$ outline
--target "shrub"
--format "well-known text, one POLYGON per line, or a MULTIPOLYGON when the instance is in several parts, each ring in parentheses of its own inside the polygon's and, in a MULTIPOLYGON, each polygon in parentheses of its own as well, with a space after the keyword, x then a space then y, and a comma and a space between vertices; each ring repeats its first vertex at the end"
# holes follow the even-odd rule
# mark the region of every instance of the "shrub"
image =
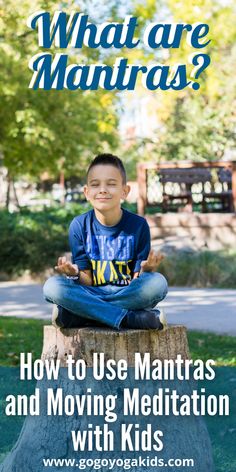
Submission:
POLYGON ((162 263, 159 270, 166 276, 170 285, 181 286, 209 287, 230 288, 236 288, 236 253, 232 251, 214 251, 204 250, 199 252, 187 253, 180 251, 167 256, 162 263))
POLYGON ((26 269, 33 273, 39 273, 46 269, 55 265, 58 256, 62 253, 69 250, 68 241, 68 228, 73 217, 85 211, 84 205, 71 205, 67 208, 45 209, 44 211, 34 212, 25 209, 17 213, 10 213, 5 210, 0 210, 0 271, 10 276, 17 275, 21 275, 26 269))

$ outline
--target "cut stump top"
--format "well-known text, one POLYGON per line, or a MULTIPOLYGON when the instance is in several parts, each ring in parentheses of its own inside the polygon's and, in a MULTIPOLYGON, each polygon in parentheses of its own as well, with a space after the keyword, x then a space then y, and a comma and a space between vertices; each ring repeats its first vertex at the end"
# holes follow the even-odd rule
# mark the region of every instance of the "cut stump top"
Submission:
POLYGON ((176 359, 177 355, 181 355, 182 359, 189 359, 189 352, 186 329, 184 326, 169 326, 165 331, 151 330, 123 330, 119 331, 108 328, 95 328, 91 327, 87 328, 59 329, 52 326, 44 326, 44 342, 42 355, 42 359, 60 359, 60 366, 66 366, 68 355, 72 355, 74 360, 84 359, 88 367, 92 366, 94 352, 100 353, 103 352, 106 359, 113 359, 117 361, 124 358, 130 366, 134 365, 134 357, 136 352, 143 353, 150 353, 151 362, 155 359, 176 359))

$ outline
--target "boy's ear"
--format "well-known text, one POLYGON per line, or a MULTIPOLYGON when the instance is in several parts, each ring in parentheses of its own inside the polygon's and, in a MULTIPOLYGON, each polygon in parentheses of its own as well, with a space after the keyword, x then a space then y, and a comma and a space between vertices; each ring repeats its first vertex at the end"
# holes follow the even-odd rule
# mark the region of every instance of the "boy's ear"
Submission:
POLYGON ((88 189, 87 185, 85 185, 83 190, 84 192, 85 197, 88 202, 88 189))
POLYGON ((130 186, 126 184, 126 185, 123 186, 123 198, 126 199, 131 189, 131 188, 130 186))

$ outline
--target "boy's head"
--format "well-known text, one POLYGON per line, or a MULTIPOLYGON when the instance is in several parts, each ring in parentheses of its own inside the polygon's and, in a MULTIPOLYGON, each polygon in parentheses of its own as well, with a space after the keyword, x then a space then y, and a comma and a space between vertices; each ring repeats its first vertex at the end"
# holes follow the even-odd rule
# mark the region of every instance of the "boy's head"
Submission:
POLYGON ((87 183, 88 181, 89 172, 96 166, 112 166, 118 169, 121 175, 122 181, 122 182, 125 186, 126 182, 126 172, 123 163, 120 158, 112 154, 107 153, 103 153, 96 156, 90 164, 88 169, 87 172, 87 183))
POLYGON ((96 209, 103 212, 119 209, 121 200, 126 198, 129 192, 130 188, 126 183, 126 173, 122 162, 118 157, 111 154, 100 154, 94 158, 89 167, 87 173, 87 183, 85 186, 84 191, 86 198, 92 205, 96 209))

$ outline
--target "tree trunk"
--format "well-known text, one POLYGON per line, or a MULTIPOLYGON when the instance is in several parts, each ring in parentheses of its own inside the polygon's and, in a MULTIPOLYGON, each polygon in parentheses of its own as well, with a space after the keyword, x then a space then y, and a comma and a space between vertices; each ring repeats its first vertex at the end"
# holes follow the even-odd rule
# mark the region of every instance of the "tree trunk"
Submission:
MULTIPOLYGON (((113 430, 114 448, 101 450, 93 445, 93 451, 88 447, 77 452, 73 449, 72 431, 86 431, 94 425, 103 428, 105 423, 104 416, 80 414, 53 416, 46 415, 47 389, 52 387, 52 380, 43 380, 37 383, 40 392, 41 412, 40 416, 30 416, 26 419, 17 443, 0 468, 0 472, 37 472, 43 470, 43 458, 73 458, 78 462, 83 458, 122 460, 136 460, 140 457, 156 460, 162 458, 167 462, 171 458, 193 458, 195 466, 190 468, 194 472, 213 472, 214 468, 212 458, 210 441, 204 421, 200 416, 146 415, 124 415, 123 406, 124 388, 131 392, 138 387, 140 395, 148 394, 151 398, 162 388, 177 389, 178 393, 190 395, 193 389, 193 381, 173 382, 158 380, 134 380, 135 353, 150 353, 150 362, 158 360, 175 360, 178 354, 185 360, 190 358, 185 327, 173 325, 164 331, 152 331, 130 330, 116 331, 109 329, 91 328, 58 330, 52 326, 45 326, 42 361, 60 359, 60 365, 66 367, 69 354, 76 361, 84 360, 87 368, 87 374, 84 380, 68 381, 67 369, 61 369, 61 378, 53 382, 53 390, 63 387, 63 396, 69 395, 98 394, 105 398, 110 394, 117 395, 117 421, 107 423, 109 430, 113 430), (113 359, 117 362, 121 359, 126 360, 129 367, 126 380, 115 379, 111 381, 105 378, 100 381, 94 379, 93 362, 94 353, 104 353, 105 360, 113 359), (121 447, 121 431, 124 424, 131 424, 136 434, 142 434, 138 449, 132 451, 132 447, 135 443, 132 435, 132 445, 127 445, 125 452, 121 447), (163 431, 163 449, 158 452, 146 444, 156 430, 163 431)), ((140 471, 159 470, 159 468, 140 463, 132 466, 130 470, 140 471)), ((170 472, 174 470, 173 466, 165 465, 165 471, 170 472)), ((118 464, 111 469, 115 472, 123 468, 118 464)), ((69 467, 69 470, 79 470, 77 465, 69 467)), ((85 470, 95 470, 90 463, 85 470)), ((178 465, 178 471, 187 470, 178 465)), ((100 470, 109 470, 106 466, 100 470)), ((51 467, 53 471, 59 469, 51 467)))
POLYGON ((14 196, 16 205, 19 210, 20 208, 20 206, 18 197, 15 185, 14 179, 13 178, 12 183, 13 192, 14 196))
POLYGON ((10 199, 10 193, 11 183, 11 179, 8 173, 7 180, 7 185, 6 200, 6 207, 7 211, 9 209, 10 199))
POLYGON ((16 190, 15 185, 14 179, 8 174, 7 179, 7 184, 6 201, 6 207, 8 210, 10 205, 11 199, 11 189, 12 187, 13 195, 14 199, 17 207, 20 209, 19 199, 18 198, 16 190))
POLYGON ((129 330, 117 331, 109 329, 94 328, 72 329, 56 329, 52 326, 44 326, 44 342, 42 354, 42 359, 60 359, 61 366, 66 366, 66 361, 69 352, 73 357, 76 360, 82 357, 88 366, 92 367, 92 360, 93 352, 104 352, 106 358, 111 358, 116 360, 123 359, 127 360, 129 366, 134 366, 134 353, 138 352, 142 353, 149 352, 152 360, 159 358, 160 360, 169 359, 176 359, 177 354, 181 355, 183 359, 189 359, 189 351, 185 327, 179 326, 170 326, 166 331, 144 330, 129 330))

